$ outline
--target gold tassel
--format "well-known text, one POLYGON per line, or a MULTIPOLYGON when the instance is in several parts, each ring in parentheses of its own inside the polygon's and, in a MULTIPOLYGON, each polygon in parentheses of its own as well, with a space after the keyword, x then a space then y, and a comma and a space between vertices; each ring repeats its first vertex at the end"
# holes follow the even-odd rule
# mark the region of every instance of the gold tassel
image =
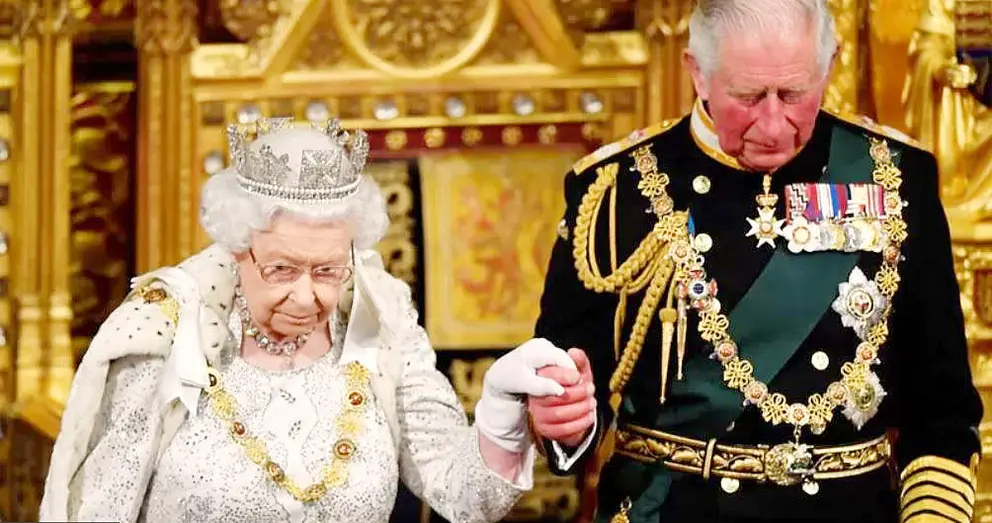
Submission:
POLYGON ((677 312, 674 308, 667 307, 660 311, 659 316, 662 322, 662 335, 661 352, 660 356, 661 360, 661 387, 659 401, 661 404, 665 404, 667 393, 668 370, 672 346, 675 323, 677 316, 677 312))
POLYGON ((618 414, 620 405, 622 401, 622 394, 619 392, 612 392, 609 399, 609 404, 611 408, 615 418, 618 414))
POLYGON ((626 316, 627 300, 627 296, 626 288, 621 288, 619 291, 619 301, 615 313, 614 344, 615 361, 620 360, 622 337, 622 331, 626 316))

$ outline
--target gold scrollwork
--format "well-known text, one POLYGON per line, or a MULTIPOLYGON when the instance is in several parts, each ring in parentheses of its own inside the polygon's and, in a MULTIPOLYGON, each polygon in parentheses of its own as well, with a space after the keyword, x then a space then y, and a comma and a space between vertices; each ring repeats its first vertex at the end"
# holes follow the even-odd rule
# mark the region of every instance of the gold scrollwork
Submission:
POLYGON ((615 1, 607 0, 555 0, 556 7, 568 31, 569 35, 575 43, 580 44, 584 39, 586 31, 598 29, 608 22, 613 14, 615 1))
POLYGON ((642 24, 645 35, 648 39, 666 40, 675 37, 681 37, 688 32, 688 26, 692 11, 687 2, 664 2, 660 0, 654 0, 649 8, 638 11, 638 15, 644 20, 642 24))
POLYGON ((338 35, 333 18, 333 11, 326 5, 315 26, 311 32, 306 43, 300 50, 294 66, 296 70, 309 70, 330 69, 339 66, 354 65, 353 61, 346 51, 345 46, 338 35))
POLYGON ((73 257, 70 272, 73 306, 72 334, 75 342, 74 352, 78 355, 115 305, 124 298, 128 291, 127 281, 131 231, 129 213, 131 205, 131 173, 130 156, 133 144, 133 85, 105 84, 82 89, 72 99, 71 123, 73 152, 70 159, 71 181, 71 233, 73 257))
POLYGON ((410 177, 407 162, 374 163, 370 165, 367 172, 379 185, 387 203, 387 210, 390 220, 389 228, 384 238, 380 241, 378 248, 388 272, 412 286, 417 282, 417 248, 414 242, 414 232, 415 220, 413 216, 414 204, 414 189, 410 183, 410 177))
POLYGON ((501 10, 502 0, 453 0, 440 5, 423 2, 410 2, 403 0, 332 0, 331 6, 338 33, 349 48, 367 64, 391 75, 409 78, 433 78, 454 70, 472 60, 485 45, 495 29, 501 10))
POLYGON ((502 15, 497 28, 474 62, 474 65, 515 64, 536 63, 540 62, 541 58, 526 30, 515 20, 513 14, 507 10, 502 15))
POLYGON ((25 2, 21 6, 17 23, 17 37, 21 40, 47 34, 52 35, 62 34, 73 29, 76 21, 75 11, 79 9, 79 4, 88 2, 85 0, 56 0, 52 2, 25 2))
POLYGON ((245 42, 268 38, 271 34, 273 25, 283 16, 288 14, 289 10, 285 0, 220 0, 221 17, 225 27, 236 37, 245 42))
POLYGON ((146 53, 159 54, 176 54, 190 52, 197 43, 197 6, 195 0, 147 0, 138 4, 138 12, 135 18, 135 36, 138 49, 146 53))
POLYGON ((116 17, 121 14, 131 1, 138 1, 136 0, 103 0, 99 6, 99 13, 105 17, 116 17))

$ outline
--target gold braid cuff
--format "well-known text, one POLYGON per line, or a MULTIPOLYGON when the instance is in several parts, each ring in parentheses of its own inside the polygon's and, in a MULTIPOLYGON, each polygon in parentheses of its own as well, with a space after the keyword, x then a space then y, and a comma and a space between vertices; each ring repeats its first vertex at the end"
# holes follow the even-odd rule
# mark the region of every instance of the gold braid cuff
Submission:
POLYGON ((900 494, 901 523, 926 523, 932 521, 968 523, 973 520, 977 480, 977 458, 973 458, 971 467, 943 457, 929 455, 918 458, 910 463, 900 474, 901 489, 900 494))

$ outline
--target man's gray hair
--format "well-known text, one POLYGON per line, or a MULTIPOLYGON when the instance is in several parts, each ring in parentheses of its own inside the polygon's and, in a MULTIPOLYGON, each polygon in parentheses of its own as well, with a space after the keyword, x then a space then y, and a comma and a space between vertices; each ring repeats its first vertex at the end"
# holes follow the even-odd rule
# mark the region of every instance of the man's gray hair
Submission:
POLYGON ((689 22, 689 50, 695 58, 704 76, 709 77, 718 66, 722 38, 727 33, 747 34, 758 32, 804 29, 811 23, 815 32, 812 37, 816 38, 818 46, 818 61, 823 77, 829 72, 830 65, 837 43, 834 18, 825 0, 698 0, 689 22))

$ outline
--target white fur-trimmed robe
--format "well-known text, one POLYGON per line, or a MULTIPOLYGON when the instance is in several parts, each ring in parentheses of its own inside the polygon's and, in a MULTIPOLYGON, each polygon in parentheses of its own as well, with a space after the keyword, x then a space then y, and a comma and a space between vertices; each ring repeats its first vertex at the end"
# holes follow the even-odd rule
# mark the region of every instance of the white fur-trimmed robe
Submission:
MULTIPOLYGON (((408 287, 384 271, 376 255, 362 256, 361 278, 355 278, 358 292, 346 292, 341 305, 353 318, 363 314, 376 321, 373 329, 367 321, 363 329, 349 330, 347 335, 360 341, 360 347, 351 349, 352 357, 373 369, 371 387, 387 418, 400 459, 401 476, 408 488, 452 521, 483 522, 499 520, 517 500, 522 491, 532 487, 533 446, 526 453, 522 475, 514 485, 488 470, 478 454, 476 430, 467 426, 461 406, 444 375, 434 369, 435 356, 422 329, 418 326, 408 287), (441 418, 460 420, 449 427, 421 422, 425 409, 437 409, 441 418), (459 454, 451 449, 461 445, 476 446, 470 463, 448 463, 459 454), (428 436, 433 440, 440 438, 445 444, 429 449, 423 443, 428 436)), ((162 302, 148 303, 135 296, 114 310, 94 338, 77 371, 63 416, 60 434, 55 443, 40 512, 42 521, 72 521, 75 515, 69 513, 70 488, 75 496, 115 496, 114 492, 89 492, 76 475, 101 436, 95 429, 105 397, 109 369, 114 361, 135 355, 177 360, 172 344, 177 328, 162 302)), ((179 365, 196 367, 196 355, 215 366, 230 333, 227 327, 236 281, 231 253, 214 245, 177 266, 196 283, 198 296, 188 296, 188 287, 162 285, 179 305, 192 299, 201 304, 197 323, 200 353, 183 354, 179 365)), ((157 455, 144 457, 152 468, 188 415, 188 405, 169 392, 178 388, 176 376, 163 371, 155 397, 150 399, 152 412, 161 413, 161 432, 153 434, 157 455)), ((141 507, 128 507, 129 521, 136 521, 141 507)), ((140 283, 165 273, 153 272, 138 279, 140 283)), ((147 478, 139 488, 147 488, 147 478)))

